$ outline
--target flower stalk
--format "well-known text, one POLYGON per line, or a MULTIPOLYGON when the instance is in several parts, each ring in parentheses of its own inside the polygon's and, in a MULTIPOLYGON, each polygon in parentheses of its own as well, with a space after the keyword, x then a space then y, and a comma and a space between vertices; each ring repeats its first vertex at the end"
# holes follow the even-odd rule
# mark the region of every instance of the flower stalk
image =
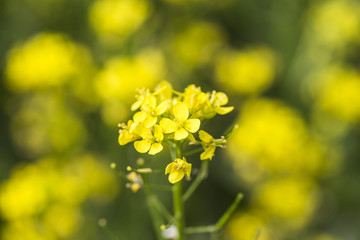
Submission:
MULTIPOLYGON (((212 118, 216 115, 225 115, 233 110, 233 106, 227 106, 228 98, 224 92, 203 92, 200 87, 191 84, 182 92, 175 91, 169 83, 163 82, 152 91, 143 88, 136 97, 137 101, 131 106, 131 110, 135 112, 132 119, 125 123, 120 123, 118 141, 121 146, 134 141, 134 148, 140 153, 146 153, 150 155, 156 155, 161 152, 166 144, 170 146, 171 160, 165 168, 165 172, 172 187, 157 184, 149 183, 148 176, 159 171, 141 165, 142 168, 137 169, 127 168, 130 173, 124 177, 128 180, 126 186, 131 189, 134 193, 141 189, 145 191, 148 206, 158 240, 170 239, 177 240, 185 240, 185 234, 198 233, 211 233, 215 236, 228 220, 243 197, 239 194, 233 203, 215 225, 208 226, 185 228, 185 219, 184 204, 186 200, 190 198, 200 184, 208 176, 209 163, 215 155, 216 149, 226 147, 227 139, 235 132, 236 126, 228 134, 217 139, 201 128, 201 121, 212 118), (184 178, 190 180, 192 164, 185 158, 200 152, 201 165, 200 171, 184 195, 183 186, 184 178), (153 193, 152 189, 165 190, 171 190, 173 195, 173 216, 153 193), (201 146, 187 153, 183 153, 181 147, 187 145, 199 145, 201 146)), ((112 169, 117 166, 113 164, 112 169)))
MULTIPOLYGON (((183 184, 181 180, 173 185, 173 200, 174 216, 176 225, 178 232, 178 240, 184 240, 184 231, 185 223, 184 208, 184 204, 182 200, 183 188, 183 184)), ((180 158, 182 157, 181 150, 181 145, 178 143, 173 145, 173 148, 175 145, 175 156, 176 158, 180 158)))

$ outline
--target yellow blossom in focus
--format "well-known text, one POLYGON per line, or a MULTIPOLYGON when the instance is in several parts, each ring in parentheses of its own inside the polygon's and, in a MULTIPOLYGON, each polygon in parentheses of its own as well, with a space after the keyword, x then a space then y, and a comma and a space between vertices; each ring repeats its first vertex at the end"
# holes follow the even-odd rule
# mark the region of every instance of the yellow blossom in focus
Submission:
POLYGON ((216 75, 220 85, 230 92, 248 95, 259 94, 270 86, 274 79, 275 73, 275 59, 273 51, 265 47, 254 47, 244 50, 231 50, 222 52, 219 56, 216 62, 216 75))
POLYGON ((153 96, 150 96, 146 97, 141 107, 141 111, 137 112, 134 116, 133 118, 135 123, 139 123, 141 122, 147 128, 149 128, 155 125, 158 119, 157 115, 162 115, 167 109, 167 105, 168 105, 167 101, 164 101, 157 105, 156 98, 153 96))
POLYGON ((165 174, 169 174, 169 182, 173 184, 179 181, 183 178, 185 174, 189 177, 190 177, 192 164, 188 163, 187 162, 185 158, 181 159, 177 158, 171 163, 167 166, 165 170, 165 174))
POLYGON ((185 88, 184 95, 184 103, 186 104, 189 109, 190 114, 194 114, 197 116, 201 116, 202 112, 201 112, 203 107, 207 104, 209 104, 208 96, 209 95, 203 92, 202 92, 200 87, 196 87, 196 86, 192 84, 185 88), (198 114, 196 113, 199 112, 198 114))
POLYGON ((161 143, 164 137, 163 134, 162 130, 160 126, 156 124, 156 125, 153 126, 153 134, 150 129, 145 127, 146 126, 139 125, 137 132, 142 138, 142 140, 136 141, 134 144, 135 149, 140 153, 144 153, 148 152, 149 153, 147 154, 154 155, 160 152, 163 148, 162 143, 161 143))
POLYGON ((207 118, 209 118, 216 114, 224 115, 230 112, 235 108, 231 106, 229 107, 223 107, 224 104, 225 106, 228 102, 228 98, 226 94, 222 92, 219 92, 213 91, 209 102, 211 107, 211 110, 214 112, 213 115, 207 116, 207 118))
POLYGON ((174 105, 173 109, 173 113, 175 118, 172 120, 168 118, 164 118, 160 121, 160 125, 162 128, 164 133, 174 133, 174 139, 176 140, 180 140, 184 139, 188 137, 189 133, 194 133, 198 131, 200 126, 200 120, 198 119, 190 118, 189 120, 189 110, 185 103, 181 102, 179 102, 174 105))
POLYGON ((95 31, 103 41, 107 43, 114 44, 123 38, 128 36, 137 30, 143 23, 151 13, 151 8, 147 0, 96 0, 90 10, 89 17, 90 22, 95 31))
POLYGON ((211 135, 206 132, 202 130, 199 131, 199 136, 202 145, 205 150, 202 154, 201 152, 200 159, 203 160, 208 159, 212 160, 215 151, 217 146, 222 147, 223 147, 226 142, 226 141, 224 138, 220 139, 214 139, 211 135))
POLYGON ((139 125, 130 120, 129 120, 127 124, 127 125, 123 123, 124 124, 119 124, 119 128, 120 126, 118 141, 120 145, 124 145, 137 139, 141 137, 140 136, 136 134, 134 130, 139 125))

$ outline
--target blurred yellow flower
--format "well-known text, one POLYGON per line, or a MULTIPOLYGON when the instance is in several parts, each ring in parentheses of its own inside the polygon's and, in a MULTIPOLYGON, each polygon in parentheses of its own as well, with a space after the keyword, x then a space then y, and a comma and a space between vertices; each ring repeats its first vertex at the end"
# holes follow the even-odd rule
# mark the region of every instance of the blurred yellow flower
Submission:
POLYGON ((162 52, 156 49, 149 49, 144 49, 134 56, 121 57, 119 56, 111 58, 106 62, 105 66, 95 77, 95 89, 102 102, 103 113, 102 117, 107 124, 112 125, 116 124, 120 121, 124 121, 128 118, 129 112, 122 104, 129 105, 132 103, 136 89, 141 89, 145 87, 150 88, 154 87, 158 82, 164 78, 165 74, 165 64, 162 52), (120 111, 112 111, 111 109, 114 109, 114 103, 116 103, 117 109, 120 111), (105 110, 110 108, 110 111, 105 110))
POLYGON ((309 36, 311 36, 311 41, 321 45, 323 47, 339 47, 346 46, 350 42, 360 42, 360 35, 359 31, 360 25, 360 6, 358 1, 348 0, 331 0, 327 1, 322 1, 317 3, 309 12, 310 13, 309 36))
POLYGON ((89 15, 89 19, 92 26, 101 39, 107 43, 113 44, 117 43, 137 30, 143 23, 147 19, 151 12, 151 7, 147 0, 96 0, 90 10, 89 15))
POLYGON ((189 177, 190 177, 192 165, 186 161, 185 157, 183 157, 183 159, 178 158, 174 160, 175 161, 169 164, 168 164, 165 170, 165 174, 169 174, 169 182, 173 184, 179 181, 183 178, 185 174, 189 177))
POLYGON ((282 221, 286 222, 287 227, 294 228, 302 227, 309 219, 313 213, 318 203, 315 185, 310 178, 279 178, 277 179, 273 179, 257 187, 255 191, 255 207, 267 214, 273 217, 277 217, 282 218, 282 221))
POLYGON ((352 123, 360 121, 360 74, 356 71, 354 69, 344 68, 334 66, 327 69, 322 75, 318 76, 320 82, 317 91, 316 99, 317 107, 324 111, 329 113, 339 118, 352 123))
POLYGON ((39 157, 51 152, 59 152, 64 153, 75 149, 79 149, 85 141, 86 137, 86 133, 81 120, 77 114, 66 106, 64 96, 50 92, 48 93, 27 95, 18 107, 13 109, 11 127, 11 131, 12 137, 15 143, 24 154, 33 157, 39 157))
POLYGON ((42 33, 35 36, 23 44, 19 44, 12 49, 8 54, 6 72, 7 83, 10 89, 17 92, 38 89, 42 89, 61 85, 73 78, 79 73, 81 64, 88 60, 89 56, 84 48, 75 44, 62 35, 54 33, 42 33))
POLYGON ((49 158, 40 160, 36 163, 24 166, 15 170, 7 181, 2 183, 0 187, 0 212, 6 223, 1 234, 3 239, 50 239, 68 238, 78 230, 82 221, 81 204, 86 200, 91 198, 100 202, 107 201, 113 198, 117 191, 117 184, 115 177, 107 166, 91 155, 81 155, 72 159, 60 161, 60 159, 49 158), (43 228, 39 228, 40 224, 43 228))
POLYGON ((216 52, 224 42, 224 34, 219 26, 216 25, 209 22, 197 22, 193 23, 181 31, 177 32, 174 37, 171 41, 173 45, 172 45, 174 56, 177 59, 188 68, 193 68, 207 64, 211 62, 216 52))
POLYGON ((233 157, 233 162, 241 177, 250 183, 256 182, 260 180, 269 173, 281 173, 316 174, 324 167, 323 154, 320 144, 312 137, 308 131, 304 121, 297 112, 281 103, 277 101, 265 99, 258 99, 246 102, 243 107, 241 113, 238 123, 239 127, 232 137, 232 141, 229 142, 229 149, 230 153, 233 157))
POLYGON ((215 64, 217 78, 220 85, 230 92, 248 95, 260 93, 268 88, 274 80, 275 74, 275 55, 273 51, 266 47, 254 47, 244 50, 230 50, 222 52, 218 57, 215 64))
POLYGON ((269 230, 267 226, 267 222, 263 214, 259 214, 258 212, 247 212, 243 213, 239 213, 232 217, 229 222, 227 227, 227 231, 229 234, 232 240, 244 240, 255 239, 256 230, 260 232, 258 240, 268 240, 272 239, 269 234, 269 230))

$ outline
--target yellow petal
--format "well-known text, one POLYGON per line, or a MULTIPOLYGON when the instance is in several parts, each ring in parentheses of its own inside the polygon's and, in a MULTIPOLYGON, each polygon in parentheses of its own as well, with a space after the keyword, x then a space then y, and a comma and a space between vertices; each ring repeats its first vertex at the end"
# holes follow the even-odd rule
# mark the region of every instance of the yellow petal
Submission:
POLYGON ((121 145, 125 145, 130 142, 131 142, 132 139, 131 136, 128 131, 124 130, 126 131, 122 131, 119 136, 118 139, 119 144, 121 145))
POLYGON ((173 184, 181 180, 184 176, 184 171, 182 169, 178 169, 180 170, 172 172, 169 175, 169 182, 173 184))
POLYGON ((192 166, 192 164, 188 163, 185 168, 184 171, 187 175, 189 177, 190 177, 192 166))
POLYGON ((209 146, 202 154, 201 152, 200 159, 203 160, 208 159, 212 160, 212 158, 214 155, 214 154, 216 147, 214 146, 209 146))
POLYGON ((134 144, 135 149, 139 152, 142 153, 147 153, 145 152, 149 151, 151 144, 149 141, 145 140, 139 140, 141 141, 136 141, 134 144))
POLYGON ((150 111, 150 112, 154 110, 156 106, 156 98, 153 96, 149 96, 147 97, 146 97, 142 106, 142 109, 146 111, 150 111))
POLYGON ((155 114, 158 115, 160 115, 164 113, 167 109, 168 103, 167 101, 164 101, 158 105, 155 110, 155 114))
POLYGON ((155 117, 150 115, 146 118, 147 119, 143 121, 144 126, 147 128, 149 128, 155 125, 157 121, 157 117, 155 117))
POLYGON ((170 162, 172 163, 168 164, 165 170, 165 174, 167 174, 173 172, 177 167, 176 163, 174 162, 170 162))
POLYGON ((162 151, 163 149, 163 147, 161 143, 153 143, 151 146, 149 151, 148 154, 153 155, 154 155, 162 151))
POLYGON ((177 127, 175 122, 167 118, 163 118, 160 122, 160 125, 164 133, 171 133, 175 131, 177 127))
POLYGON ((230 112, 235 108, 231 106, 232 107, 220 107, 216 108, 216 112, 221 115, 224 115, 230 112))
POLYGON ((200 127, 200 120, 198 119, 189 119, 185 122, 184 126, 189 132, 194 133, 198 131, 200 127))
POLYGON ((134 111, 138 109, 138 107, 139 109, 142 103, 142 101, 137 101, 131 105, 131 111, 134 111))
POLYGON ((154 136, 156 140, 157 141, 162 141, 164 136, 162 130, 160 126, 156 124, 155 126, 154 124, 154 136))
POLYGON ((217 105, 218 103, 220 107, 221 106, 224 105, 228 103, 228 98, 226 94, 222 92, 217 92, 215 95, 216 101, 217 99, 217 105))
POLYGON ((174 139, 177 140, 181 140, 187 138, 188 134, 188 131, 187 130, 183 128, 180 128, 175 131, 174 139))
POLYGON ((147 118, 148 114, 142 111, 140 111, 136 113, 133 117, 135 123, 141 122, 145 120, 147 118))
POLYGON ((176 117, 176 120, 181 121, 185 121, 189 116, 189 112, 188 108, 185 103, 181 102, 177 102, 179 103, 176 103, 173 109, 174 116, 176 117))
POLYGON ((152 137, 152 133, 151 130, 145 127, 144 124, 140 123, 135 127, 134 132, 140 136, 145 139, 146 138, 150 138, 152 137))
POLYGON ((200 138, 202 142, 207 143, 211 143, 214 139, 211 135, 206 132, 202 130, 200 130, 199 133, 199 138, 200 138))

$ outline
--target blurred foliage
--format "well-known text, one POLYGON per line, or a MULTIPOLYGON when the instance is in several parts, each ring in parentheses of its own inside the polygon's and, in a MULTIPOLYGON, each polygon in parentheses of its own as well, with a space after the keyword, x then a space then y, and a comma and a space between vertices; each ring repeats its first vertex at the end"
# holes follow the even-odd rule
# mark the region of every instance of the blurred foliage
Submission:
MULTIPOLYGON (((176 90, 193 83, 205 90, 216 89, 229 95, 230 103, 236 110, 223 120, 214 119, 203 125, 215 139, 226 132, 225 126, 239 123, 239 128, 230 141, 228 150, 215 156, 212 161, 208 178, 186 205, 188 225, 213 224, 239 191, 245 193, 244 201, 222 234, 224 240, 251 240, 259 228, 259 240, 276 239, 347 240, 357 239, 360 234, 359 200, 360 110, 360 3, 356 0, 252 0, 76 0, 1 0, 0 5, 0 70, 2 80, 0 86, 1 118, 0 153, 0 240, 30 239, 50 240, 61 239, 112 239, 114 235, 121 239, 155 239, 142 192, 132 193, 110 167, 110 162, 115 162, 119 170, 125 171, 127 165, 134 165, 139 156, 132 146, 120 148, 117 142, 117 124, 131 117, 130 106, 135 100, 135 90, 144 87, 152 88, 163 80, 170 81, 176 90)), ((146 156, 141 166, 162 169, 169 163, 164 154, 154 157, 146 156)), ((171 201, 165 192, 158 191, 159 196, 166 206, 171 206, 171 201)), ((166 175, 153 175, 151 180, 166 184, 166 175)), ((198 156, 187 160, 193 164, 193 173, 199 166, 198 156)), ((208 235, 190 235, 189 239, 209 239, 208 235)))

